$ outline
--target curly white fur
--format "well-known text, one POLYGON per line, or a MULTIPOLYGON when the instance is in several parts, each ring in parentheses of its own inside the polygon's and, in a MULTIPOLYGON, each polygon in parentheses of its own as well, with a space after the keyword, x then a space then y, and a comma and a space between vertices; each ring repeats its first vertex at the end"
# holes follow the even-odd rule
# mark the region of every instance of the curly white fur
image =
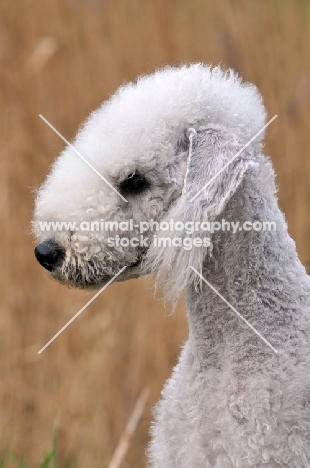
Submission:
MULTIPOLYGON (((288 234, 285 220, 277 205, 272 165, 262 153, 262 134, 218 176, 213 178, 227 163, 265 124, 265 112, 260 95, 254 86, 244 83, 232 72, 196 64, 188 67, 166 68, 123 87, 106 103, 91 115, 78 134, 73 144, 117 190, 128 175, 137 172, 147 177, 150 186, 140 194, 127 196, 127 204, 67 147, 54 165, 50 175, 38 193, 33 226, 39 241, 52 237, 67 250, 65 260, 51 275, 67 284, 83 288, 100 287, 125 265, 133 265, 139 258, 144 257, 143 264, 128 267, 119 279, 123 280, 154 272, 168 299, 175 302, 186 288, 189 338, 183 349, 179 362, 164 388, 161 400, 156 408, 151 443, 148 451, 151 468, 228 468, 269 467, 309 468, 310 464, 310 281, 297 256, 294 243, 288 234), (108 233, 66 232, 41 233, 38 221, 69 220, 126 220, 130 218, 137 222, 146 220, 215 221, 223 218, 229 221, 277 221, 277 231, 227 231, 213 234, 210 247, 185 250, 181 247, 167 248, 108 248, 105 241, 108 233), (199 271, 279 352, 274 354, 189 267, 199 271), (189 160, 188 128, 196 130, 189 160), (210 180, 214 180, 191 202, 194 195, 210 180)), ((180 236, 179 232, 162 232, 157 237, 180 236)), ((194 232, 192 237, 205 236, 203 232, 194 232)), ((137 236, 136 231, 120 235, 137 236)))

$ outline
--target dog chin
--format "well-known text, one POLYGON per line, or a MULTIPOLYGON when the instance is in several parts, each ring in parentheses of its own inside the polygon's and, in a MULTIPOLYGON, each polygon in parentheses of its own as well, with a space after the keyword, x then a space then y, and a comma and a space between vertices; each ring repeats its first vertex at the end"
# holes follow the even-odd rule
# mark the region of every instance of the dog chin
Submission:
POLYGON ((111 282, 123 282, 132 279, 137 279, 142 275, 141 270, 141 265, 138 263, 132 266, 129 266, 118 275, 116 274, 119 272, 115 272, 115 275, 104 275, 100 277, 84 277, 82 271, 77 271, 69 276, 63 274, 61 268, 49 273, 53 279, 62 284, 68 287, 73 289, 88 290, 98 290, 104 287, 108 283, 115 277, 115 279, 111 282))
POLYGON ((130 266, 125 269, 116 279, 115 281, 119 282, 123 282, 128 280, 131 279, 136 279, 142 276, 140 264, 135 266, 130 266))

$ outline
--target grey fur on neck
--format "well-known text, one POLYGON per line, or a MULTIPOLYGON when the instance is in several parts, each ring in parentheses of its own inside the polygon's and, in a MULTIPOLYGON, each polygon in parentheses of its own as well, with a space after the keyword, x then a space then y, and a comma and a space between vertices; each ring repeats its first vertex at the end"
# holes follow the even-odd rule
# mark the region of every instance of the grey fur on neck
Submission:
POLYGON ((170 216, 177 219, 244 221, 276 221, 276 231, 252 231, 222 232, 212 235, 212 249, 203 252, 149 252, 150 257, 157 256, 159 278, 167 294, 174 299, 186 284, 189 337, 171 377, 166 383, 156 410, 149 453, 150 466, 154 468, 277 468, 281 466, 292 468, 310 468, 310 323, 310 281, 297 256, 295 245, 287 231, 287 225, 276 201, 272 167, 266 158, 261 155, 259 145, 246 152, 225 171, 190 205, 189 200, 223 165, 229 156, 233 155, 234 141, 219 129, 205 131, 197 144, 188 178, 189 186, 186 199, 180 198, 170 212, 170 216), (191 265, 279 351, 276 355, 193 271, 189 272, 191 265))
MULTIPOLYGON (((239 221, 241 226, 245 221, 276 221, 276 231, 238 231, 234 234, 230 231, 215 233, 212 237, 212 255, 204 259, 202 271, 203 277, 263 335, 280 353, 286 353, 286 347, 292 338, 292 329, 296 335, 294 340, 299 340, 309 327, 309 319, 301 321, 299 309, 310 303, 309 279, 303 266, 300 262, 296 253, 295 244, 288 234, 285 220, 278 207, 275 199, 267 199, 262 196, 254 173, 249 173, 217 220, 239 221)), ((187 305, 191 347, 196 351, 203 368, 214 365, 218 366, 222 355, 226 353, 233 354, 233 362, 241 361, 243 367, 247 366, 247 371, 255 371, 264 358, 272 358, 272 352, 250 328, 204 283, 200 283, 199 288, 193 283, 187 287, 187 305), (252 358, 253 362, 246 363, 245 358, 252 358)), ((297 360, 296 349, 294 353, 297 360)))

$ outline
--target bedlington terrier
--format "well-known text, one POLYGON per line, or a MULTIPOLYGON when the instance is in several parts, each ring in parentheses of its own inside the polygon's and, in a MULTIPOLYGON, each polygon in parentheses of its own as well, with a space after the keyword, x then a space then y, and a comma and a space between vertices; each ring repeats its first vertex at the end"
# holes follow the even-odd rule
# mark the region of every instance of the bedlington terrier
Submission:
POLYGON ((39 244, 34 251, 38 260, 59 282, 75 287, 99 289, 113 278, 122 281, 155 272, 167 299, 175 304, 184 289, 186 293, 189 336, 171 377, 165 384, 160 401, 155 408, 151 442, 148 449, 149 465, 154 468, 223 468, 270 467, 310 468, 310 281, 297 255, 295 245, 288 233, 286 223, 277 203, 273 169, 269 160, 262 153, 263 129, 266 115, 260 94, 254 86, 243 82, 234 72, 195 64, 178 68, 166 68, 120 88, 113 97, 90 116, 73 142, 64 149, 37 195, 33 225, 39 244))

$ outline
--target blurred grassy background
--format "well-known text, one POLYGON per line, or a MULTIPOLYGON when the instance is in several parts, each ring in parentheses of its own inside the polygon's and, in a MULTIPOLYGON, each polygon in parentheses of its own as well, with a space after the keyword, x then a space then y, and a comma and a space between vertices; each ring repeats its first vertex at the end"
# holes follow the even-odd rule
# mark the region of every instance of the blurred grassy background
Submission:
POLYGON ((301 259, 306 264, 310 261, 309 222, 310 177, 309 138, 310 82, 310 0, 203 0, 44 0, 2 0, 0 4, 0 84, 1 88, 0 203, 1 208, 0 385, 0 455, 8 447, 24 457, 30 466, 38 466, 42 453, 50 447, 53 422, 57 414, 62 415, 59 439, 59 467, 64 467, 69 460, 79 467, 100 468, 108 463, 141 390, 147 386, 152 391, 143 418, 134 436, 123 467, 145 467, 144 451, 151 417, 150 408, 158 398, 163 383, 170 373, 187 333, 183 304, 172 317, 154 297, 150 283, 144 280, 112 285, 40 356, 36 353, 94 294, 69 290, 51 281, 33 257, 34 242, 29 233, 34 191, 43 180, 52 162, 63 146, 62 141, 37 117, 40 112, 68 139, 72 138, 83 119, 121 84, 164 65, 198 61, 234 68, 247 80, 255 83, 263 93, 269 118, 278 113, 278 118, 268 129, 265 152, 271 156, 276 170, 280 203, 287 216, 290 231, 296 242, 301 259))

